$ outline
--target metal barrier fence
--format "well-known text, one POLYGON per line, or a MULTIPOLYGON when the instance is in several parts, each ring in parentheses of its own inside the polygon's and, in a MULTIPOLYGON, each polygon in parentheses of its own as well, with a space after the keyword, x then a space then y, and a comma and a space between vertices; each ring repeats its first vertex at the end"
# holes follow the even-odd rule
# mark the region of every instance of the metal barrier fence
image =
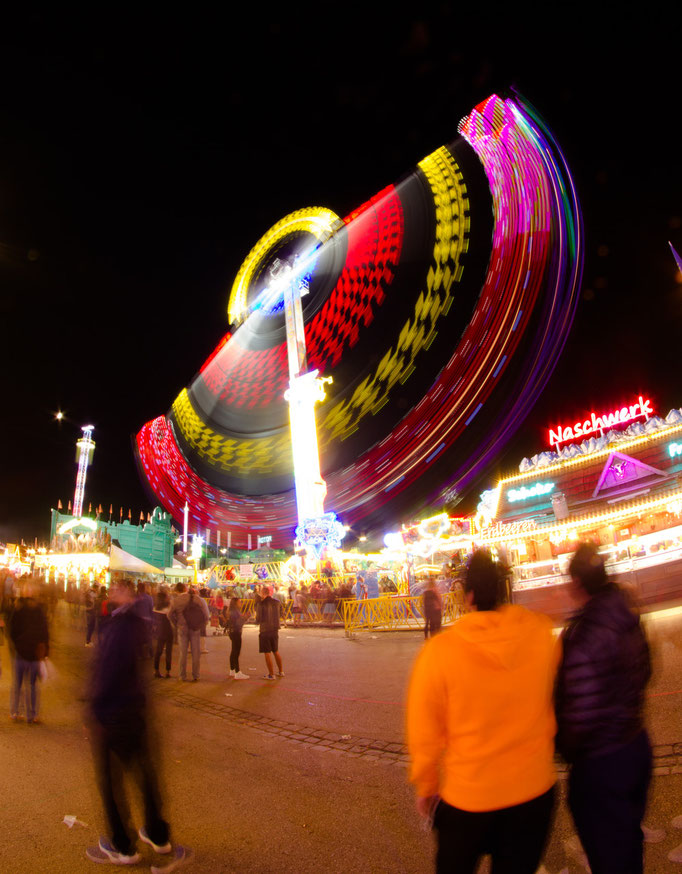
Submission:
MULTIPOLYGON (((282 603, 282 624, 287 625, 326 625, 343 624, 347 635, 360 631, 423 628, 425 622, 421 596, 407 596, 386 595, 373 599, 342 599, 335 601, 333 612, 324 600, 308 599, 303 613, 293 613, 294 601, 288 600, 282 603)), ((463 613, 464 603, 462 592, 450 592, 443 595, 442 625, 452 624, 463 613)), ((255 621, 255 600, 239 599, 239 609, 248 621, 255 621)))
MULTIPOLYGON (((423 628, 425 622, 421 596, 383 596, 375 599, 357 600, 347 600, 343 602, 344 624, 346 636, 359 631, 423 628)), ((464 612, 464 600, 461 592, 449 592, 443 596, 442 624, 445 625, 453 623, 464 612)))
MULTIPOLYGON (((314 599, 307 599, 304 611, 298 614, 293 611, 294 603, 292 599, 282 602, 282 611, 281 620, 284 625, 340 624, 344 622, 343 604, 350 599, 342 599, 335 601, 333 611, 324 600, 314 599)), ((240 612, 246 617, 247 621, 255 621, 255 609, 256 603, 254 599, 239 599, 240 612)))

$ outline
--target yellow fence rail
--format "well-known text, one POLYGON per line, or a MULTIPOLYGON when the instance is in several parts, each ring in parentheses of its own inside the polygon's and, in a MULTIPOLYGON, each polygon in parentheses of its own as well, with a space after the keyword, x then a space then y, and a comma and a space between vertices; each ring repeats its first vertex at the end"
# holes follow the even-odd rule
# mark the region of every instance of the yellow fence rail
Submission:
MULTIPOLYGON (((283 602, 282 621, 284 625, 340 624, 344 622, 343 604, 347 603, 346 599, 337 600, 332 611, 329 605, 322 600, 308 598, 303 612, 297 614, 293 612, 294 601, 289 599, 283 602)), ((254 599, 239 599, 240 612, 246 617, 247 621, 255 621, 255 609, 256 603, 254 599)))
MULTIPOLYGON (((324 600, 307 599, 304 611, 297 614, 293 612, 294 601, 290 600, 283 601, 282 621, 284 625, 343 625, 347 635, 361 631, 409 629, 422 629, 425 623, 421 596, 384 595, 373 599, 357 600, 353 598, 336 600, 333 611, 324 600)), ((462 592, 451 592, 443 595, 442 625, 448 625, 457 620, 465 608, 462 592)), ((255 621, 255 600, 246 598, 239 601, 240 611, 248 621, 255 621)))
MULTIPOLYGON (((357 600, 347 600, 343 602, 344 629, 347 635, 360 631, 406 629, 412 628, 419 629, 423 628, 425 622, 421 596, 383 596, 375 599, 357 600)), ((464 601, 461 592, 451 592, 443 595, 442 625, 452 624, 464 611, 464 601)))

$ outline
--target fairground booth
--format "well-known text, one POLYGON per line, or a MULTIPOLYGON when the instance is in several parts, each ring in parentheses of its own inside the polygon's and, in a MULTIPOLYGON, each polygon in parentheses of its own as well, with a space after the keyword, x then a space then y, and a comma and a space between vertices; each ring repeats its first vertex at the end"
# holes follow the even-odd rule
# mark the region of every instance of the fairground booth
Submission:
MULTIPOLYGON (((168 514, 157 506, 144 525, 132 525, 128 519, 120 524, 97 517, 67 515, 52 509, 51 516, 50 550, 37 550, 32 567, 33 572, 47 580, 54 580, 63 591, 70 582, 78 586, 87 583, 107 584, 117 576, 134 576, 156 581, 163 580, 166 573, 173 574, 173 546, 175 534, 168 514)), ((184 577, 191 576, 192 571, 180 570, 184 577)))
POLYGON ((640 396, 627 406, 597 415, 592 412, 566 425, 548 429, 549 449, 520 463, 520 472, 501 479, 495 488, 483 494, 479 505, 475 538, 478 545, 491 547, 512 569, 513 601, 561 618, 574 608, 567 591, 567 565, 580 540, 596 541, 605 557, 610 575, 632 586, 642 606, 682 597, 682 409, 671 410, 663 419, 653 413, 651 402, 640 396))

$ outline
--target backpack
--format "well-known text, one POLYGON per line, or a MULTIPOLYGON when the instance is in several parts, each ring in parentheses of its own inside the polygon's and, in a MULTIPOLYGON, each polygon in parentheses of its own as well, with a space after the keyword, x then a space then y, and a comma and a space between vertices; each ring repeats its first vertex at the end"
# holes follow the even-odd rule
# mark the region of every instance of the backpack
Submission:
POLYGON ((205 617, 200 605, 191 592, 188 605, 182 611, 187 625, 190 630, 201 630, 205 624, 205 617))

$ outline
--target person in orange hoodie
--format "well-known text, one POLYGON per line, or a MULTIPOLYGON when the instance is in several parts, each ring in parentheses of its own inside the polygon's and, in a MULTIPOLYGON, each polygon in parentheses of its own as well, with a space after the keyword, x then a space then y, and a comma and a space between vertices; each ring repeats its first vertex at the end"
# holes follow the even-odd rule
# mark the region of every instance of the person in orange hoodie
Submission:
POLYGON ((553 690, 560 652, 548 617, 504 602, 503 574, 485 550, 474 552, 465 575, 464 589, 469 611, 450 628, 425 643, 413 667, 407 702, 407 737, 411 763, 410 778, 416 789, 418 813, 431 820, 437 835, 436 871, 463 874, 474 872, 481 856, 491 853, 495 874, 534 874, 543 854, 554 810, 554 737, 556 729, 553 705, 553 690))

